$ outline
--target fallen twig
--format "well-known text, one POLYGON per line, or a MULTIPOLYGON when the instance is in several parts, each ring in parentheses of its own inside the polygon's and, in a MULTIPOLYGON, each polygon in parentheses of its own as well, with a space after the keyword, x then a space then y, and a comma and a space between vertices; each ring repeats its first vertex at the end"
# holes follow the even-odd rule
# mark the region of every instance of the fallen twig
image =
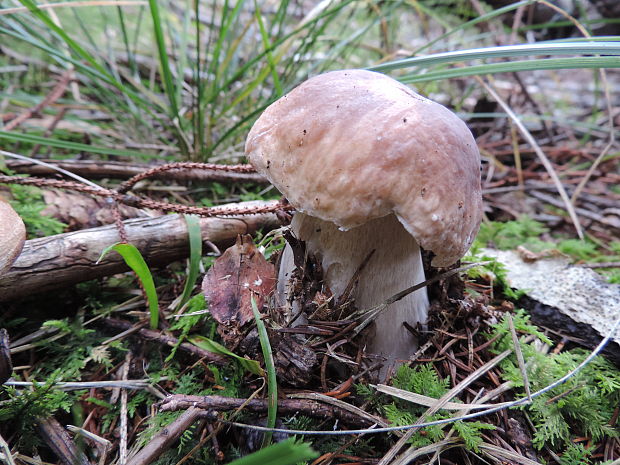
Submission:
MULTIPOLYGON (((386 422, 379 418, 374 418, 367 414, 363 416, 345 409, 332 403, 328 404, 316 400, 287 398, 278 400, 278 412, 292 414, 298 412, 316 418, 335 420, 351 425, 363 425, 367 426, 386 422)), ((217 396, 171 395, 159 403, 159 411, 176 411, 196 407, 204 410, 225 411, 233 410, 246 403, 245 410, 257 413, 266 413, 268 400, 264 399, 253 399, 249 402, 245 399, 217 396)), ((325 396, 332 401, 336 400, 325 396)))
POLYGON ((576 264, 575 266, 594 269, 595 268, 620 268, 620 261, 618 262, 606 262, 592 263, 576 264))
POLYGON ((65 465, 91 465, 84 453, 80 451, 67 432, 55 418, 51 417, 39 421, 37 427, 39 433, 43 439, 65 465))
MULTIPOLYGON (((154 166, 145 164, 107 161, 81 160, 41 160, 46 163, 88 178, 113 178, 124 179, 133 177, 152 169, 164 165, 154 166)), ((247 171, 240 172, 209 169, 204 166, 199 169, 177 169, 162 171, 157 171, 151 174, 151 178, 181 181, 196 181, 205 182, 209 181, 224 182, 241 182, 268 183, 267 179, 258 173, 247 171)), ((20 173, 38 176, 43 175, 55 174, 56 170, 48 166, 43 166, 32 162, 20 160, 6 160, 6 165, 10 170, 20 173)), ((227 165, 214 165, 218 167, 227 165)))
MULTIPOLYGON (((161 332, 144 328, 136 327, 132 323, 122 320, 107 318, 102 321, 108 326, 126 331, 135 328, 135 332, 138 336, 148 340, 153 340, 172 347, 178 344, 178 339, 174 337, 161 332)), ((220 365, 225 365, 229 360, 222 356, 205 350, 191 343, 181 343, 178 349, 197 356, 204 359, 208 362, 220 365)))
MULTIPOLYGON (((583 208, 575 208, 576 212, 583 217, 585 217, 604 225, 610 227, 617 229, 620 229, 620 218, 616 219, 611 216, 607 217, 583 208)), ((529 193, 532 197, 559 208, 564 208, 564 203, 551 195, 533 190, 529 193)))
POLYGON ((128 460, 127 465, 146 465, 150 463, 160 455, 171 447, 171 446, 194 422, 200 418, 202 411, 198 408, 191 407, 172 423, 165 427, 152 438, 147 445, 143 448, 135 455, 128 460))
MULTIPOLYGON (((0 277, 0 302, 18 298, 121 272, 129 270, 118 254, 109 254, 97 264, 101 251, 108 246, 120 240, 116 226, 105 226, 27 241, 20 256, 10 269, 0 277)), ((130 242, 139 249, 149 264, 162 265, 187 256, 189 252, 187 226, 181 215, 167 215, 162 217, 133 219, 123 222, 130 242)), ((200 220, 203 239, 222 247, 231 244, 239 234, 251 234, 261 228, 271 229, 280 225, 276 215, 270 212, 238 217, 216 218, 204 218, 200 220)), ((244 202, 236 205, 243 210, 271 210, 278 202, 244 202)))
POLYGON ((195 215, 204 217, 251 215, 274 212, 282 210, 293 210, 292 206, 278 202, 272 202, 268 204, 240 207, 223 206, 213 207, 197 207, 158 201, 138 196, 123 194, 111 189, 106 189, 69 181, 29 177, 20 177, 0 175, 0 184, 14 184, 63 189, 86 193, 91 195, 109 198, 122 204, 138 208, 147 208, 161 211, 195 215))

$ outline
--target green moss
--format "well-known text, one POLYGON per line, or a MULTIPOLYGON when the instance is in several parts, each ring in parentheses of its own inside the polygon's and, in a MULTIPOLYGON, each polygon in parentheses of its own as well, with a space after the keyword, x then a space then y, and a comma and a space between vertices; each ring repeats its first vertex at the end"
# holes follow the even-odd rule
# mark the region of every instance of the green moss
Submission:
MULTIPOLYGON (((619 431, 610 425, 614 410, 620 403, 620 372, 606 359, 600 356, 595 358, 580 371, 563 384, 548 392, 535 398, 530 406, 524 407, 535 427, 533 441, 538 450, 547 445, 558 452, 570 446, 575 438, 585 435, 597 443, 606 437, 618 437, 619 431)), ((544 388, 573 370, 588 356, 590 352, 580 349, 574 349, 558 353, 545 353, 538 350, 538 342, 524 343, 522 340, 520 344, 526 364, 530 390, 534 392, 544 388)), ((514 356, 504 359, 501 363, 502 377, 513 382, 520 396, 525 396, 523 376, 514 356)), ((534 334, 547 344, 551 341, 541 335, 539 330, 529 323, 528 317, 520 311, 514 314, 515 327, 519 333, 534 334)), ((507 330, 507 323, 505 319, 496 326, 493 336, 500 336, 494 347, 499 352, 513 346, 512 338, 507 330)))

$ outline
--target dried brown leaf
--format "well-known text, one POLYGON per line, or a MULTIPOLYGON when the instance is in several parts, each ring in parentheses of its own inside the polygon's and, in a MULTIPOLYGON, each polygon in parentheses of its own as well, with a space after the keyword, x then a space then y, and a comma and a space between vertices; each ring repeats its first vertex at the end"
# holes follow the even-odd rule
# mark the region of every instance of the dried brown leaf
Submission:
POLYGON ((266 299, 273 291, 276 279, 275 269, 254 246, 250 235, 238 236, 235 245, 227 249, 222 256, 218 258, 206 274, 202 284, 202 289, 208 303, 210 313, 221 326, 219 331, 230 337, 243 325, 254 318, 251 305, 251 299, 253 295, 260 310, 264 304, 266 299))

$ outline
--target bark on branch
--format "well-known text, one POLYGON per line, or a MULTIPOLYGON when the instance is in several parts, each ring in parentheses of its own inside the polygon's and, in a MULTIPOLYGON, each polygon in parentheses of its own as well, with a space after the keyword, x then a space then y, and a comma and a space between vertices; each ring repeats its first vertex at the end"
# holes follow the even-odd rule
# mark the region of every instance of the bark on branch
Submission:
MULTIPOLYGON (((179 345, 179 349, 192 354, 198 357, 205 359, 210 363, 214 363, 218 365, 224 365, 230 362, 230 359, 218 354, 213 353, 199 347, 190 343, 184 342, 179 345)), ((178 339, 166 333, 145 328, 136 329, 135 334, 139 337, 148 340, 155 341, 168 346, 172 347, 178 344, 178 339)), ((136 327, 133 324, 127 321, 109 318, 103 319, 104 324, 112 328, 124 331, 126 331, 136 327)))
MULTIPOLYGON (((130 178, 157 166, 137 163, 131 164, 123 162, 82 160, 42 160, 48 163, 54 165, 84 177, 91 179, 108 177, 121 179, 130 178)), ((244 173, 204 170, 178 170, 174 171, 167 171, 151 176, 156 179, 173 179, 179 181, 185 181, 189 180, 207 182, 245 182, 264 183, 268 182, 265 177, 257 173, 244 173)), ((26 161, 9 159, 5 161, 8 168, 18 173, 28 174, 36 176, 58 174, 53 169, 26 161)))
MULTIPOLYGON (((263 413, 267 411, 267 399, 254 399, 250 400, 213 395, 209 396, 183 395, 177 394, 168 396, 158 404, 160 411, 175 411, 196 408, 205 410, 222 411, 235 410, 242 406, 246 412, 263 413)), ((337 419, 349 425, 362 426, 366 427, 375 424, 381 424, 386 422, 382 419, 368 414, 360 415, 334 405, 308 399, 291 399, 278 399, 278 412, 286 414, 293 414, 297 412, 316 418, 332 420, 337 419)))
MULTIPOLYGON (((96 262, 104 248, 120 240, 116 226, 110 225, 96 228, 66 233, 27 241, 20 256, 10 269, 0 277, 0 302, 7 301, 31 295, 38 292, 44 292, 81 282, 114 274, 129 270, 117 253, 109 253, 98 265, 96 262)), ((137 247, 150 265, 163 265, 188 256, 189 252, 187 228, 185 220, 179 215, 166 215, 161 217, 133 219, 124 222, 129 242, 137 247)), ((200 219, 203 241, 209 241, 220 247, 231 245, 239 234, 251 234, 261 228, 271 229, 278 226, 279 222, 275 214, 269 213, 232 217, 213 217, 200 219)), ((235 205, 240 207, 273 205, 273 202, 245 202, 235 205)))

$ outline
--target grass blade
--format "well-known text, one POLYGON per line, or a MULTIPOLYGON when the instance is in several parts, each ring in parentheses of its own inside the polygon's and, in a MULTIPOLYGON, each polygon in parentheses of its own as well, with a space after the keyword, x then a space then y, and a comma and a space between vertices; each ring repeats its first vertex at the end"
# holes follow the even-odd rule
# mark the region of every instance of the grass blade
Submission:
POLYGON ((266 54, 267 62, 274 84, 277 96, 281 96, 283 92, 282 90, 282 86, 278 77, 276 69, 276 63, 273 58, 271 51, 272 50, 268 33, 265 27, 257 0, 254 1, 255 7, 255 17, 258 24, 263 45, 266 54))
POLYGON ((28 134, 6 131, 0 131, 0 141, 2 139, 11 141, 29 143, 58 148, 74 151, 94 153, 106 155, 111 155, 135 157, 153 157, 157 154, 146 154, 141 152, 126 150, 122 150, 79 143, 28 134))
POLYGON ((189 33, 191 10, 190 0, 186 0, 184 10, 184 14, 182 18, 182 28, 180 32, 180 42, 178 48, 177 71, 175 88, 176 90, 176 101, 182 104, 183 100, 183 88, 185 80, 184 71, 187 65, 189 57, 188 55, 190 48, 189 49, 190 31, 189 33))
POLYGON ((170 104, 170 116, 174 119, 179 117, 179 106, 177 100, 175 87, 172 74, 163 32, 161 17, 157 0, 149 0, 149 3, 158 53, 159 54, 160 68, 164 85, 164 88, 170 104))
POLYGON ((493 10, 486 14, 477 17, 469 21, 454 27, 442 35, 430 41, 423 46, 415 50, 413 55, 417 55, 421 52, 430 48, 435 44, 442 41, 457 32, 463 30, 465 30, 479 23, 484 22, 501 15, 515 10, 523 6, 526 6, 534 3, 538 0, 523 0, 504 7, 493 10))
POLYGON ((189 299, 199 274, 200 264, 200 260, 202 256, 202 241, 200 223, 198 217, 191 215, 184 215, 188 230, 190 250, 190 260, 188 273, 180 301, 177 309, 181 308, 189 299))
MULTIPOLYGON (((252 297, 251 302, 262 350, 267 372, 268 402, 267 422, 266 426, 269 428, 274 428, 276 424, 277 406, 277 383, 276 374, 272 351, 266 328, 262 320, 254 298, 252 297)), ((263 440, 262 447, 265 448, 270 444, 273 432, 266 432, 263 440)))
POLYGON ((227 356, 234 358, 240 365, 242 367, 251 373, 261 376, 265 376, 265 372, 262 369, 257 361, 241 357, 215 341, 200 335, 194 335, 188 339, 191 343, 203 349, 216 354, 227 356))
POLYGON ((298 463, 303 463, 318 457, 319 454, 312 449, 308 443, 297 443, 291 438, 265 448, 229 463, 229 465, 262 465, 266 464, 273 465, 294 465, 298 463))
POLYGON ((96 61, 94 57, 83 48, 78 42, 74 40, 66 33, 64 29, 55 24, 54 22, 48 14, 41 10, 33 0, 20 0, 21 3, 36 17, 40 20, 51 30, 55 33, 81 58, 87 62, 103 75, 108 77, 113 80, 112 76, 96 61))
MULTIPOLYGON (((93 87, 105 88, 102 84, 107 84, 119 90, 123 95, 128 97, 139 105, 143 111, 150 115, 154 115, 150 104, 143 102, 143 98, 132 89, 126 86, 100 67, 89 66, 79 59, 75 59, 49 46, 49 42, 42 39, 37 39, 31 35, 23 31, 17 32, 0 26, 0 33, 19 40, 41 50, 61 63, 68 63, 74 66, 76 70, 91 78, 93 87)), ((155 100, 153 103, 158 104, 155 100)), ((111 93, 107 92, 108 96, 111 93)))
MULTIPOLYGON (((153 28, 158 51, 160 70, 164 86, 164 90, 168 98, 169 104, 168 113, 172 121, 172 128, 177 136, 177 141, 183 154, 189 155, 191 145, 183 130, 183 121, 180 115, 180 106, 177 97, 177 90, 174 80, 163 31, 162 22, 158 4, 158 0, 149 0, 150 11, 153 24, 153 28)), ((176 70, 182 77, 183 73, 183 68, 176 70)), ((178 94, 181 95, 181 89, 178 94)))
POLYGON ((434 71, 422 74, 414 74, 403 76, 400 81, 406 83, 415 83, 470 76, 522 71, 545 70, 568 69, 579 69, 620 68, 620 59, 617 57, 569 57, 571 58, 549 59, 539 59, 507 62, 461 67, 438 71, 434 71))
POLYGON ((149 308, 150 316, 150 325, 151 329, 157 329, 159 318, 159 310, 158 299, 152 275, 148 266, 138 249, 131 244, 123 243, 116 243, 104 249, 101 254, 97 262, 101 261, 108 252, 113 250, 120 254, 128 266, 132 269, 139 279, 141 287, 145 293, 149 308))
MULTIPOLYGON (((91 66, 92 70, 82 64, 79 60, 75 60, 46 46, 48 53, 57 56, 62 62, 67 61, 71 63, 78 69, 86 70, 96 78, 100 79, 115 87, 136 101, 140 100, 138 96, 124 85, 118 80, 96 60, 96 58, 80 45, 79 42, 71 38, 64 29, 56 24, 48 14, 38 7, 38 5, 32 0, 20 0, 21 3, 36 17, 40 20, 53 32, 62 39, 69 48, 77 55, 91 66)), ((24 40, 24 37, 17 37, 24 40)))
POLYGON ((428 67, 445 63, 453 63, 479 59, 502 58, 508 58, 518 56, 547 55, 573 55, 586 54, 620 55, 620 43, 611 41, 605 42, 585 43, 581 41, 573 42, 526 44, 507 46, 489 47, 439 53, 426 56, 408 58, 383 64, 369 68, 370 70, 383 72, 412 67, 428 67))
POLYGON ((130 45, 130 41, 125 19, 125 15, 122 8, 119 6, 117 6, 117 11, 122 37, 122 43, 124 47, 125 51, 127 55, 128 64, 133 75, 136 76, 138 75, 138 70, 132 48, 130 45))

